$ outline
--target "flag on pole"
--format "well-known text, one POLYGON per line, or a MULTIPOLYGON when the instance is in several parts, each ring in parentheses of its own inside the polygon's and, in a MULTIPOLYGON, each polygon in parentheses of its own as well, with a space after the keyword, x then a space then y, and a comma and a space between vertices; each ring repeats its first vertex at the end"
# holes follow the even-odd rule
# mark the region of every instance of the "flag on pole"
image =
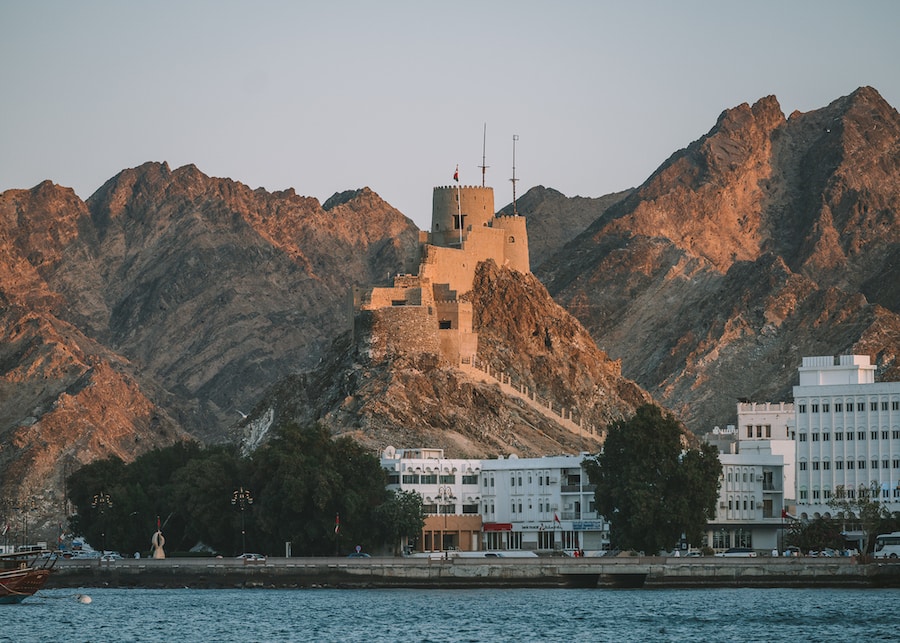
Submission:
POLYGON ((559 525, 561 526, 561 523, 559 518, 557 514, 555 512, 554 514, 554 522, 559 525))
POLYGON ((335 534, 339 534, 340 528, 340 524, 339 513, 336 513, 334 530, 335 534))
POLYGON ((459 182, 458 171, 458 165, 457 163, 456 169, 453 176, 453 180, 456 182, 459 182))

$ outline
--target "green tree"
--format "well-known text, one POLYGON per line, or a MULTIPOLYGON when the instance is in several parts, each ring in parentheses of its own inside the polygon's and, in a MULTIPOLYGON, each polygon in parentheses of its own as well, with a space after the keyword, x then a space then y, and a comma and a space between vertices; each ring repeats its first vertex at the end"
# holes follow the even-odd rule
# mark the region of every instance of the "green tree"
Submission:
MULTIPOLYGON (((386 477, 378 459, 353 440, 346 438, 333 439, 327 428, 319 425, 305 427, 294 424, 287 424, 273 429, 276 435, 252 457, 253 484, 255 502, 252 509, 254 534, 262 550, 278 551, 287 540, 293 542, 293 551, 301 555, 331 555, 357 544, 369 550, 388 540, 376 521, 376 508, 387 500, 386 477), (340 514, 340 533, 335 533, 335 517, 340 514)), ((252 536, 248 526, 248 544, 252 536)))
POLYGON ((633 417, 611 424, 601 453, 585 460, 585 467, 592 483, 596 485, 595 498, 597 510, 611 522, 611 544, 616 548, 641 550, 654 553, 675 546, 683 532, 691 542, 699 543, 707 522, 714 514, 721 468, 715 447, 705 444, 697 449, 685 449, 682 443, 683 429, 673 416, 665 414, 656 406, 648 404, 639 407, 633 417))
POLYGON ((880 500, 881 488, 876 480, 869 485, 860 484, 852 493, 842 485, 836 487, 828 504, 833 509, 838 512, 838 517, 845 521, 857 521, 863 535, 860 553, 866 555, 870 550, 870 543, 881 527, 891 516, 890 512, 880 500))
POLYGON ((422 498, 417 492, 401 490, 391 493, 391 497, 379 507, 376 512, 377 519, 382 533, 388 535, 395 554, 399 553, 403 538, 410 540, 416 539, 421 533, 425 523, 425 516, 423 508, 422 498))
POLYGON ((798 547, 802 552, 817 551, 827 548, 843 549, 843 540, 839 522, 827 517, 821 517, 810 521, 804 521, 796 520, 791 523, 786 539, 787 544, 798 547))

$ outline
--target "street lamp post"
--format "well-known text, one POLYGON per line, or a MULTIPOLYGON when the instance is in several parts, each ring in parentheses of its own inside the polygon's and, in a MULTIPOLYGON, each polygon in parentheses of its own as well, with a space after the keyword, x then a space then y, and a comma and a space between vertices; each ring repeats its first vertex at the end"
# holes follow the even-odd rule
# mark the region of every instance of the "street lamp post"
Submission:
POLYGON ((441 511, 443 513, 444 521, 443 530, 441 536, 441 550, 445 550, 445 540, 447 528, 447 510, 454 503, 450 502, 455 500, 452 487, 444 485, 438 488, 437 493, 437 497, 440 501, 441 511))
POLYGON ((99 509, 101 517, 102 541, 103 554, 106 554, 106 527, 105 510, 114 506, 108 493, 101 492, 94 495, 91 504, 92 508, 99 509))
POLYGON ((247 506, 253 503, 253 498, 249 490, 245 490, 241 486, 239 490, 235 490, 230 503, 239 507, 241 516, 242 553, 246 553, 245 530, 245 525, 244 512, 247 506))

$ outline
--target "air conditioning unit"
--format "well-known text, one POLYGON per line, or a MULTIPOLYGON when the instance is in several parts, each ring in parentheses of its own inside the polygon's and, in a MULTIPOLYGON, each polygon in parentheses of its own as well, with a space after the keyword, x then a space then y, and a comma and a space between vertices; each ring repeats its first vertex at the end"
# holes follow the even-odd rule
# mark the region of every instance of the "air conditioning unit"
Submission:
POLYGON ((725 502, 720 502, 719 505, 720 508, 725 509, 727 505, 726 504, 725 502))
POLYGON ((763 476, 759 475, 755 477, 757 482, 762 482, 763 480, 763 476))

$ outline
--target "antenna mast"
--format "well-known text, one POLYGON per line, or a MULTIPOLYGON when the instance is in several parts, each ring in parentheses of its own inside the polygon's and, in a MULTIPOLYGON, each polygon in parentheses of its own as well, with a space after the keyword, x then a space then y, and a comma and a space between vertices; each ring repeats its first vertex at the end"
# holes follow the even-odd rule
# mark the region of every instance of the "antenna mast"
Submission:
POLYGON ((513 177, 510 179, 512 183, 513 205, 513 216, 518 216, 516 202, 516 185, 517 179, 515 175, 515 164, 516 142, 519 138, 519 136, 514 134, 513 137, 513 150, 512 171, 513 177))
POLYGON ((483 145, 483 156, 482 165, 478 167, 482 168, 482 187, 485 187, 485 176, 486 170, 489 166, 486 165, 486 123, 484 124, 483 145))

